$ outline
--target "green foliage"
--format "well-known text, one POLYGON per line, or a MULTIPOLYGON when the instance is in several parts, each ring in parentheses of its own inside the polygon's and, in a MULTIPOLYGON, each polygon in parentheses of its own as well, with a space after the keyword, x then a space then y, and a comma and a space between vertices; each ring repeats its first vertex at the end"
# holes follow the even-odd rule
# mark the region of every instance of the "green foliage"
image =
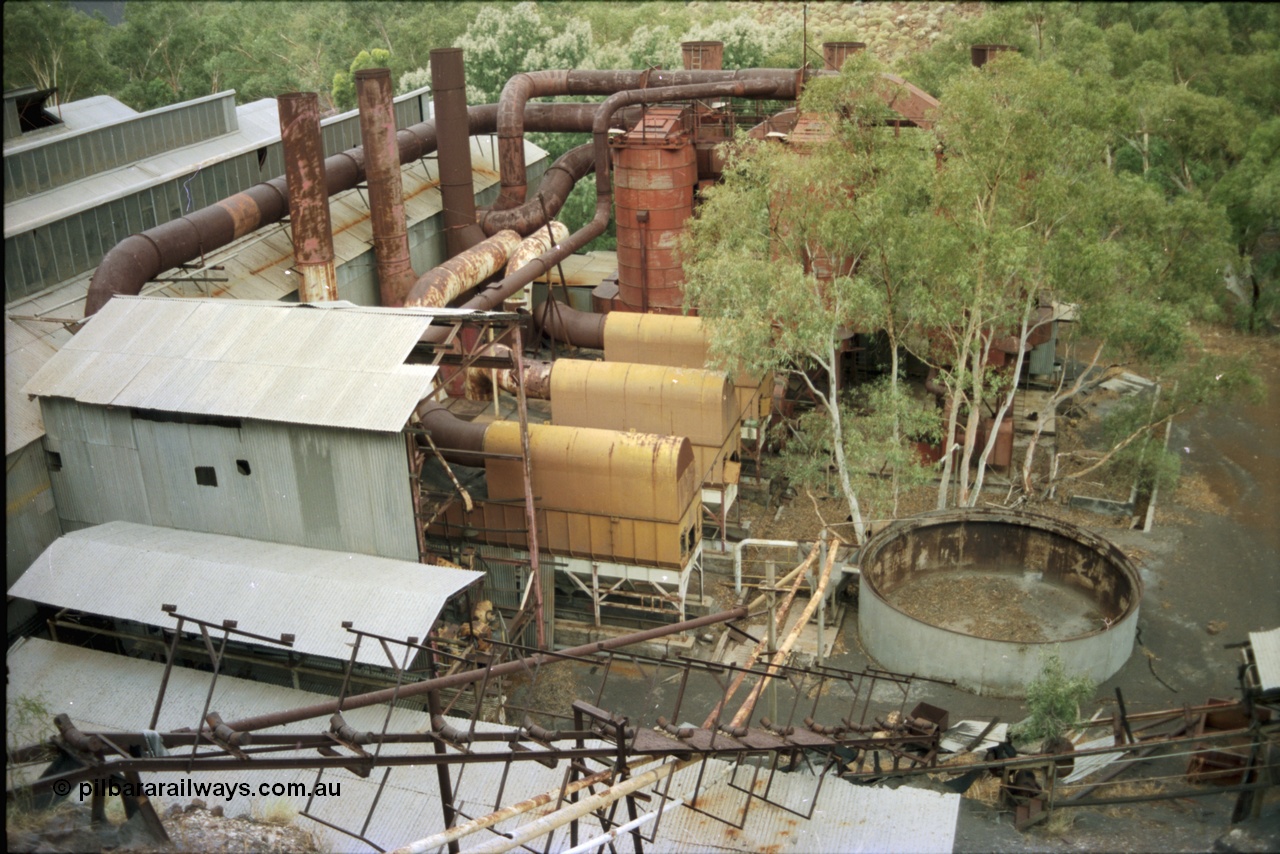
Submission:
POLYGON ((1069 675, 1057 651, 1042 656, 1040 674, 1026 686, 1026 704, 1030 713, 1028 720, 1014 727, 1011 734, 1020 739, 1036 740, 1060 737, 1076 720, 1078 705, 1092 698, 1096 688, 1092 679, 1082 675, 1069 675))
POLYGON ((722 41, 724 46, 723 67, 727 69, 766 67, 798 67, 800 63, 801 44, 800 25, 795 19, 768 25, 752 15, 744 14, 732 19, 696 24, 677 41, 722 41))
POLYGON ((10 2, 3 5, 4 42, 3 61, 4 86, 9 89, 31 84, 41 89, 57 87, 59 101, 64 102, 110 92, 118 82, 119 74, 110 57, 109 40, 110 28, 100 16, 89 16, 58 0, 58 2, 10 2))
POLYGON ((373 68, 388 68, 391 56, 389 50, 374 47, 373 51, 361 50, 351 63, 347 71, 340 71, 335 74, 331 92, 333 103, 338 110, 343 111, 354 109, 357 103, 355 84, 355 75, 357 71, 373 68))
POLYGON ((569 19, 562 30, 557 31, 544 22, 535 3, 524 2, 513 5, 485 4, 466 30, 453 44, 465 50, 468 102, 475 104, 496 102, 503 86, 515 74, 525 71, 581 67, 592 47, 591 23, 584 19, 569 19))
MULTIPOLYGON (((53 713, 50 709, 47 696, 42 692, 35 694, 10 695, 6 697, 6 732, 5 736, 7 753, 45 741, 53 735, 53 713)), ((30 766, 12 766, 10 786, 24 784, 28 777, 36 777, 45 765, 38 763, 30 766)), ((30 802, 23 797, 9 800, 6 806, 7 822, 12 824, 15 814, 30 810, 30 802)))

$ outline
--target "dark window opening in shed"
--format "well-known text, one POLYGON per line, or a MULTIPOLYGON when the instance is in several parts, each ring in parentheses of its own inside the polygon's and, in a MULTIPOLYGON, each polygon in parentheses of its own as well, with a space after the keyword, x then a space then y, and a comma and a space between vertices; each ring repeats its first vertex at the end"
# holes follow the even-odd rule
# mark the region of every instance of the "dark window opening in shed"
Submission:
POLYGON ((59 452, 50 451, 46 451, 46 455, 47 467, 50 472, 57 472, 62 470, 62 460, 59 452))
POLYGON ((236 464, 237 471, 242 475, 247 476, 251 474, 251 468, 249 463, 247 460, 237 459, 236 464))
POLYGON ((131 413, 133 419, 164 423, 182 423, 214 426, 232 429, 241 429, 241 419, 220 416, 163 411, 132 408, 131 413))
POLYGON ((203 486, 210 486, 214 487, 218 486, 215 468, 211 466, 197 466, 195 469, 195 475, 197 484, 203 486))

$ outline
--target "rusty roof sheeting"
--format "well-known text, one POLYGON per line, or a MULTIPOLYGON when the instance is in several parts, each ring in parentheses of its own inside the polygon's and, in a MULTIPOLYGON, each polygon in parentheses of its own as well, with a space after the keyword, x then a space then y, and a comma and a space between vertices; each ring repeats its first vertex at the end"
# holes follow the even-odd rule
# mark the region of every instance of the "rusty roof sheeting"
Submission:
POLYGON ((247 305, 239 301, 118 297, 112 300, 22 388, 27 395, 70 398, 85 403, 390 432, 399 431, 435 381, 436 368, 403 363, 433 318, 427 313, 357 309, 319 311, 291 304, 247 305))
MULTIPOLYGON (((481 573, 360 554, 339 552, 117 521, 65 534, 49 546, 10 590, 8 594, 48 604, 161 627, 172 627, 176 622, 161 610, 162 603, 176 604, 179 613, 213 621, 236 619, 243 630, 271 637, 293 632, 295 651, 342 660, 349 658, 352 636, 340 627, 348 619, 358 628, 394 637, 424 636, 449 598, 482 577, 481 573), (306 607, 281 607, 290 601, 306 607)), ((388 665, 382 649, 369 643, 360 650, 359 660, 368 664, 388 665)))

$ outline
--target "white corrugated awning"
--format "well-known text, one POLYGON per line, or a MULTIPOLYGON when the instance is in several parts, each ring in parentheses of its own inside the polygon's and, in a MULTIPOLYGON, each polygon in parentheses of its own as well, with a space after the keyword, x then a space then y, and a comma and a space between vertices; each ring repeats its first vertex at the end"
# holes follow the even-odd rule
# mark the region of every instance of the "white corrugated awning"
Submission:
MULTIPOLYGON (((425 637, 448 599, 482 577, 482 573, 384 558, 116 521, 64 535, 52 543, 8 592, 15 596, 51 605, 171 629, 177 622, 161 610, 161 604, 174 604, 180 614, 209 621, 237 620, 239 629, 268 637, 295 634, 293 650, 346 661, 354 637, 340 626, 350 620, 356 628, 396 638, 425 637)), ((379 646, 367 643, 360 648, 358 661, 385 666, 390 664, 379 646)))
POLYGON ((1256 664, 1260 688, 1264 691, 1280 690, 1280 626, 1269 631, 1248 633, 1256 664))
POLYGON ((402 430, 416 404, 432 389, 437 368, 403 363, 437 313, 350 307, 320 311, 304 305, 277 303, 246 303, 230 300, 114 297, 26 383, 23 392, 33 396, 70 398, 82 403, 139 408, 209 416, 235 417, 389 432, 402 430))

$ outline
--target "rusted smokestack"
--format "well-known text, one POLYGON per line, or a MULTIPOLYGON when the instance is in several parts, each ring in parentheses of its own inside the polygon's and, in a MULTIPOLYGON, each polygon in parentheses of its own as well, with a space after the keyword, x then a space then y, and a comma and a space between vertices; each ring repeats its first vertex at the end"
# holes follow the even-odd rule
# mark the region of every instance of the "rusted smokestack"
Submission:
POLYGON ((355 75, 360 115, 360 123, 380 297, 382 306, 401 306, 417 277, 411 266, 403 192, 400 153, 397 138, 390 71, 384 68, 358 70, 355 75))
POLYGON ((447 256, 451 258, 483 240, 486 236, 476 223, 476 217, 462 50, 458 47, 431 50, 430 61, 433 84, 433 101, 437 132, 437 145, 447 256))
POLYGON ((824 63, 824 67, 828 70, 839 71, 849 56, 866 50, 866 44, 862 42, 841 42, 826 42, 822 44, 824 63))
POLYGON ((986 45, 975 45, 971 47, 971 61, 973 66, 977 68, 981 68, 998 54, 1002 52, 1010 51, 1017 52, 1018 48, 1005 44, 988 44, 986 45))
POLYGON ((299 287, 299 302, 331 301, 338 299, 330 214, 317 93, 286 93, 277 99, 284 155, 295 263, 302 280, 299 287))
POLYGON ((724 43, 720 41, 690 41, 681 43, 683 66, 685 70, 722 70, 723 62, 724 43))

